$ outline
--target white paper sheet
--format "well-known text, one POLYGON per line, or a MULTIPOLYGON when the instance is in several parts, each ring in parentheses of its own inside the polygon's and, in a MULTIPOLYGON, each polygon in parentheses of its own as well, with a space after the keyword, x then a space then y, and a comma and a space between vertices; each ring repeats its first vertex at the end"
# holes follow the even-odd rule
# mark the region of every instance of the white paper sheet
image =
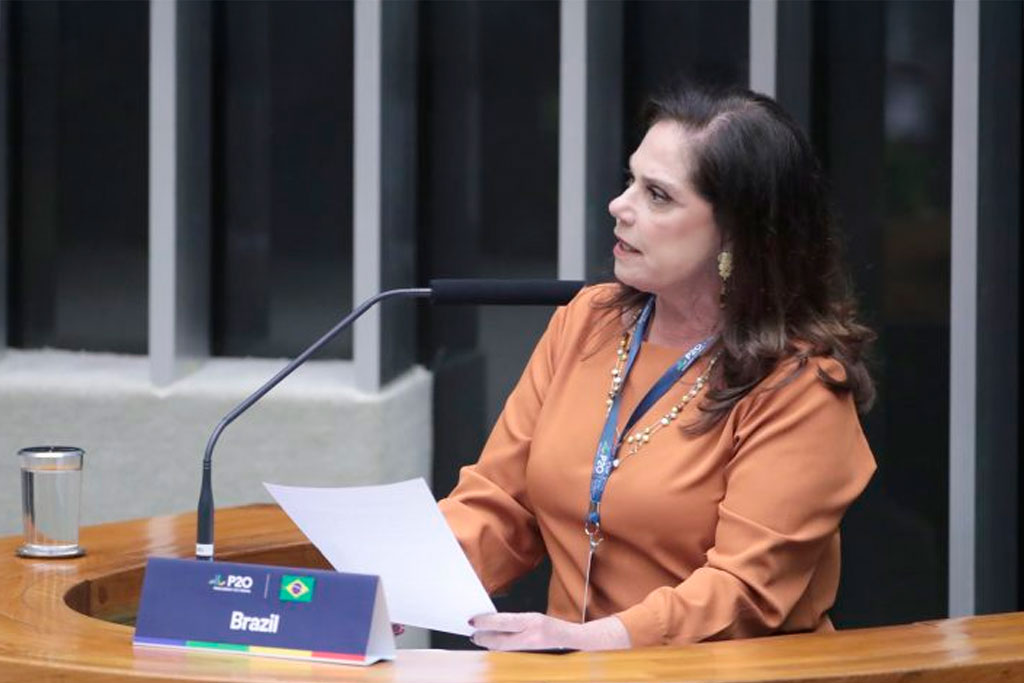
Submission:
POLYGON ((468 619, 476 615, 496 612, 495 608, 446 522, 424 480, 420 478, 389 485, 341 488, 319 488, 264 485, 282 508, 337 571, 380 575, 382 579, 387 604, 392 622, 470 636, 474 629, 468 625, 468 619))

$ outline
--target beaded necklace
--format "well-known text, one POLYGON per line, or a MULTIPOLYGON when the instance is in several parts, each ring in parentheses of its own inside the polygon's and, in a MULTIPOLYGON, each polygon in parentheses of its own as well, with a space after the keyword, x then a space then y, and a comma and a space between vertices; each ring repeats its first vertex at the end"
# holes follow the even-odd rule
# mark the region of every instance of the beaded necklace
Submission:
MULTIPOLYGON (((624 457, 616 457, 612 462, 613 469, 619 467, 623 458, 636 454, 661 428, 666 427, 676 420, 687 404, 693 400, 707 382, 722 352, 718 351, 712 357, 689 391, 658 420, 626 437, 624 443, 629 449, 624 457)), ((621 390, 624 379, 622 371, 626 361, 630 339, 636 328, 636 320, 633 325, 625 331, 616 352, 616 362, 611 372, 612 380, 606 403, 606 415, 610 410, 615 398, 621 390)))

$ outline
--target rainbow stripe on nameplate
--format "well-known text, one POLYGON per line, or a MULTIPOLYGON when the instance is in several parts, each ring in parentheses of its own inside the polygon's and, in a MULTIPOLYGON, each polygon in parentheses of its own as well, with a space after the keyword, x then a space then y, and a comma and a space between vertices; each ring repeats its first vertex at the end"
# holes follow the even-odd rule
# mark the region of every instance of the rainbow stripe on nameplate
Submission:
POLYGON ((370 664, 377 660, 370 660, 362 654, 356 654, 267 647, 226 643, 216 643, 200 641, 188 641, 151 638, 145 638, 136 636, 133 641, 136 645, 182 649, 213 650, 225 653, 231 653, 255 655, 288 659, 336 661, 353 664, 370 664))
POLYGON ((154 647, 360 665, 395 658, 395 644, 379 577, 310 569, 161 558, 148 559, 133 642, 138 647, 154 647))

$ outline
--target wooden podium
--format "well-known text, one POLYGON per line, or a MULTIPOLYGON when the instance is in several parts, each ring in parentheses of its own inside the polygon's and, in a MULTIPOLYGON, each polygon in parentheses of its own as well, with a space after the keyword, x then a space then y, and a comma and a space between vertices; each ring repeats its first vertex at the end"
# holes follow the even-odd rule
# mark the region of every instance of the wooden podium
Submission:
MULTIPOLYGON (((86 527, 81 533, 86 556, 67 560, 29 560, 14 556, 20 537, 0 538, 0 680, 39 681, 145 679, 151 681, 276 681, 325 680, 418 682, 423 681, 736 681, 953 682, 1024 681, 1024 613, 938 621, 819 635, 810 634, 605 653, 541 654, 427 651, 400 651, 397 661, 363 668, 212 653, 132 649, 132 624, 147 556, 191 557, 194 549, 194 513, 86 527)), ((277 506, 262 505, 217 510, 217 559, 257 563, 326 568, 326 562, 277 506)))

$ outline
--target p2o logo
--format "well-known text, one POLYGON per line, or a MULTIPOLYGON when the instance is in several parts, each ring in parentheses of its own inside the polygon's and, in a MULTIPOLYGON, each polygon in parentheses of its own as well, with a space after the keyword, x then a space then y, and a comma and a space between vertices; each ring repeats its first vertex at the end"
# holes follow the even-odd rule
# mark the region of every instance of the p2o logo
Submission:
POLYGON ((229 588, 233 588, 247 590, 251 590, 253 583, 252 577, 246 576, 229 575, 227 578, 226 585, 229 588))
POLYGON ((242 575, 227 575, 227 577, 217 574, 208 582, 214 591, 240 593, 251 593, 254 582, 252 576, 242 575))

